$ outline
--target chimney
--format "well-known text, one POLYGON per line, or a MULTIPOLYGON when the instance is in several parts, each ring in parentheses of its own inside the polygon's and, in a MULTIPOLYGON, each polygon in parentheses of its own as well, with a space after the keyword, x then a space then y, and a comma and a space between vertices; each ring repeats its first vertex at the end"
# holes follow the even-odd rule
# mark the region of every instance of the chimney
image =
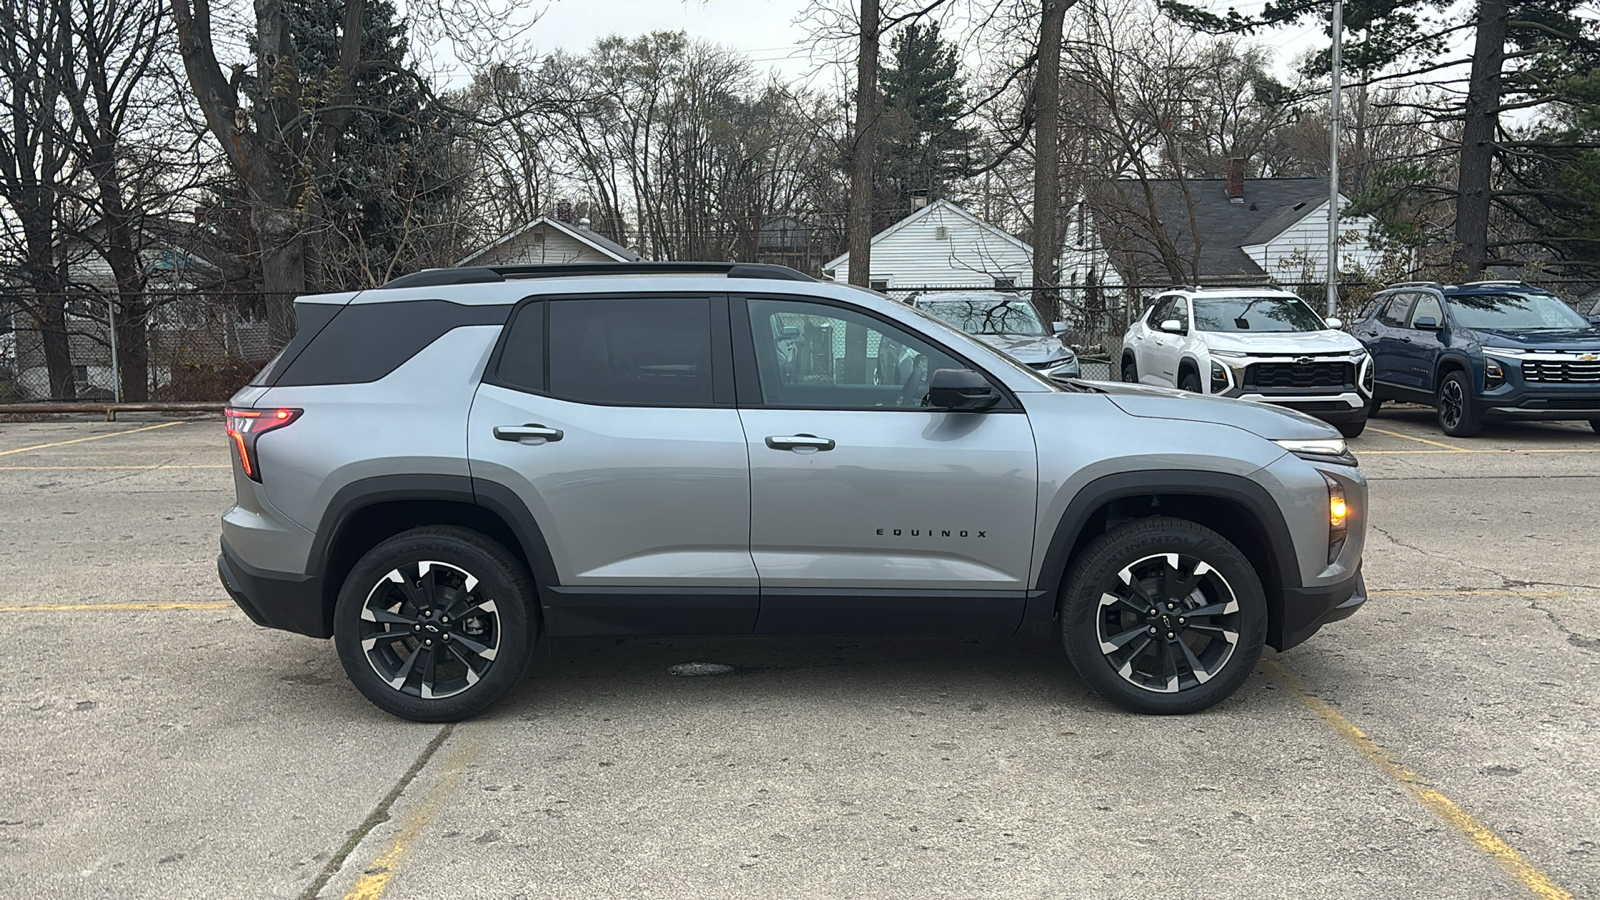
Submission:
POLYGON ((1244 200, 1244 183, 1246 159, 1236 157, 1228 159, 1228 166, 1226 184, 1226 191, 1230 202, 1243 204, 1244 200))

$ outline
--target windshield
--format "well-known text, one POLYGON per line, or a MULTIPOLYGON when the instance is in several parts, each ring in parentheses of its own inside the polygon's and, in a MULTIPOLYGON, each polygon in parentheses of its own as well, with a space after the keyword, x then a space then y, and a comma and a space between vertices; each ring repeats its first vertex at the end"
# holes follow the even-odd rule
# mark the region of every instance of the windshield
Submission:
POLYGON ((1552 330, 1583 329, 1590 324, 1558 298, 1548 294, 1495 293, 1459 295, 1447 298, 1460 327, 1505 330, 1552 330))
POLYGON ((1237 333, 1274 333, 1319 331, 1327 328, 1323 320, 1297 296, 1259 296, 1255 297, 1197 297, 1193 299, 1193 313, 1196 330, 1214 332, 1237 333))
POLYGON ((918 302, 917 306, 924 311, 970 334, 1045 336, 1049 334, 1031 304, 1023 300, 1007 298, 1003 299, 963 300, 935 300, 918 302))

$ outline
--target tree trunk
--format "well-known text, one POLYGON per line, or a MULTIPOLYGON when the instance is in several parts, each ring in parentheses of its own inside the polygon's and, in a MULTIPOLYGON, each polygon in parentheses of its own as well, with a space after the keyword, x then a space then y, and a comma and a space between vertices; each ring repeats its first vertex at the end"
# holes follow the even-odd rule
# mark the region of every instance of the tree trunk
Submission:
POLYGON ((1033 188, 1033 222, 1032 299, 1043 320, 1048 323, 1058 319, 1059 209, 1060 205, 1059 134, 1060 66, 1064 17, 1073 0, 1044 0, 1039 36, 1038 70, 1033 93, 1035 116, 1035 150, 1033 188))
POLYGON ((1502 75, 1508 26, 1508 0, 1481 0, 1464 117, 1460 157, 1456 225, 1457 248, 1453 260, 1466 271, 1461 276, 1467 280, 1478 278, 1487 262, 1488 224, 1491 202, 1491 183, 1495 141, 1502 87, 1502 75))
POLYGON ((855 138, 852 149, 849 227, 849 283, 870 288, 871 278, 872 203, 874 198, 873 171, 879 115, 877 74, 879 50, 880 24, 879 0, 861 0, 860 33, 857 78, 855 138))
POLYGON ((261 306, 264 311, 270 340, 274 347, 282 346, 292 339, 297 329, 293 308, 294 298, 306 290, 305 236, 295 212, 259 204, 252 212, 252 222, 259 245, 262 276, 261 306))

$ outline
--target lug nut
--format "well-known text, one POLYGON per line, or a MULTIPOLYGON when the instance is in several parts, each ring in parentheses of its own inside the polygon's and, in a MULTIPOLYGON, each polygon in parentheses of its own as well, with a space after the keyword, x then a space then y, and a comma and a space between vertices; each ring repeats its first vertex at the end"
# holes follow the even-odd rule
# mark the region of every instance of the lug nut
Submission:
POLYGON ((1152 626, 1148 631, 1152 634, 1156 634, 1158 630, 1156 628, 1152 626))
POLYGON ((1169 632, 1167 635, 1168 640, 1172 639, 1176 638, 1175 637, 1174 633, 1169 632))
POLYGON ((1175 604, 1171 603, 1167 603, 1167 609, 1171 610, 1175 609, 1175 604))
POLYGON ((1185 618, 1181 617, 1178 620, 1179 625, 1187 623, 1186 622, 1185 618))
POLYGON ((447 641, 451 638, 449 633, 445 633, 441 635, 441 640, 447 641))

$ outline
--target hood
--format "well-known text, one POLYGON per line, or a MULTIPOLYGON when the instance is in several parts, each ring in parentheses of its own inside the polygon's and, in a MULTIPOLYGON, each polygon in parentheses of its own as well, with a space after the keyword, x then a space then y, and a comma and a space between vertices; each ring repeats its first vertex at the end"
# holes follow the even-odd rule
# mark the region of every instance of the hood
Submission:
POLYGON ((1303 413, 1284 407, 1262 402, 1238 400, 1157 387, 1116 382, 1090 382, 1085 385, 1109 396, 1110 400, 1127 414, 1143 418, 1211 422, 1229 425, 1271 440, 1313 440, 1339 438, 1340 434, 1334 427, 1303 413))
POLYGON ((1500 347, 1527 351, 1554 350, 1572 351, 1585 350, 1600 352, 1600 325, 1581 329, 1543 330, 1524 330, 1471 329, 1483 346, 1489 348, 1500 347))
POLYGON ((1361 344, 1352 335, 1332 329, 1312 332, 1250 333, 1224 332, 1206 332, 1205 342, 1211 350, 1227 353, 1288 355, 1345 352, 1361 349, 1361 344))
POLYGON ((1037 363, 1069 358, 1074 355, 1073 351, 1063 345, 1059 337, 1040 335, 1011 335, 975 334, 970 336, 1024 363, 1037 363))

